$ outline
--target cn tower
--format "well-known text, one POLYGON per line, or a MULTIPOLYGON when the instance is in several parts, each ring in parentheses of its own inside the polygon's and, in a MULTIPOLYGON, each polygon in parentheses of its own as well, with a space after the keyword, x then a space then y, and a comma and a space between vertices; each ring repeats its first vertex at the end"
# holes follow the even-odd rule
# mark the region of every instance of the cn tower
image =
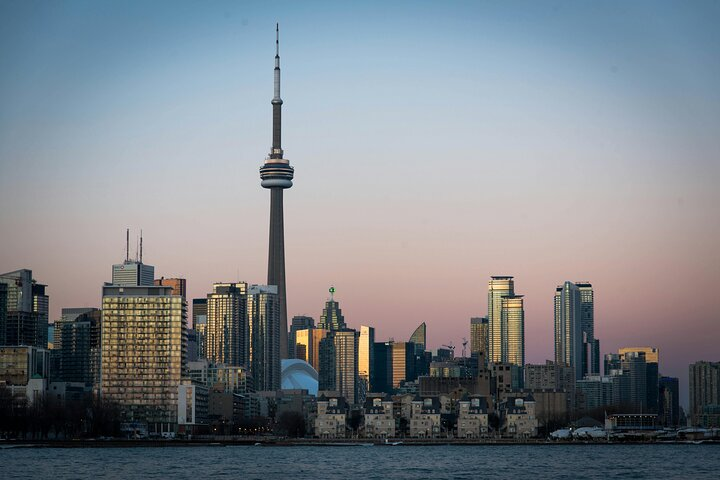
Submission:
POLYGON ((294 171, 288 160, 283 158, 283 151, 281 147, 281 108, 283 103, 280 94, 279 25, 276 25, 276 49, 274 73, 274 96, 271 102, 273 114, 273 132, 272 147, 269 155, 264 164, 260 169, 261 187, 270 189, 271 195, 269 240, 268 275, 268 285, 276 285, 278 290, 278 299, 280 314, 280 359, 288 358, 286 284, 285 273, 284 232, 283 205, 283 190, 292 187, 294 171))

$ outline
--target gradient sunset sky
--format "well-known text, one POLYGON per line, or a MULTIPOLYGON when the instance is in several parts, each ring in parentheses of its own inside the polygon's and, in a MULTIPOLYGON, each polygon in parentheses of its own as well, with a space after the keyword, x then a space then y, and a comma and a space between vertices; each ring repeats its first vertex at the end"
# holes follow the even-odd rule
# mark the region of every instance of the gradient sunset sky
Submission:
POLYGON ((527 363, 553 359, 553 293, 564 280, 588 280, 595 286, 595 328, 604 354, 626 345, 660 347, 661 373, 679 377, 686 398, 688 364, 698 360, 720 360, 720 315, 715 297, 720 275, 720 3, 714 1, 396 2, 268 2, 0 1, 0 272, 29 267, 38 281, 48 284, 53 320, 64 307, 99 306, 102 283, 110 280, 111 264, 123 261, 127 226, 133 236, 144 230, 144 260, 155 266, 157 276, 188 278, 189 297, 203 297, 216 281, 266 282, 269 192, 261 188, 258 170, 269 150, 275 23, 280 21, 283 113, 283 147, 295 170, 295 186, 285 193, 288 315, 308 314, 318 319, 332 284, 349 326, 374 325, 377 340, 406 340, 420 322, 427 322, 430 348, 469 337, 469 317, 486 315, 489 276, 515 275, 517 293, 525 294, 527 363))

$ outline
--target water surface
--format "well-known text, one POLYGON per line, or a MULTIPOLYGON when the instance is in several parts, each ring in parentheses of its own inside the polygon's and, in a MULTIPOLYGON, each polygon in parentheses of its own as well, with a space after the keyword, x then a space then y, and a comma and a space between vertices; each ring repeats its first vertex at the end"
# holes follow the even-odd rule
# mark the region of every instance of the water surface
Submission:
POLYGON ((0 450, 0 479, 46 478, 55 480, 87 478, 108 479, 122 478, 179 479, 229 478, 258 479, 290 478, 315 480, 361 478, 365 480, 382 479, 474 479, 478 478, 563 479, 587 478, 591 479, 624 478, 642 479, 669 478, 720 479, 720 445, 516 445, 432 446, 362 446, 340 447, 308 446, 285 447, 255 446, 136 448, 18 448, 0 450))

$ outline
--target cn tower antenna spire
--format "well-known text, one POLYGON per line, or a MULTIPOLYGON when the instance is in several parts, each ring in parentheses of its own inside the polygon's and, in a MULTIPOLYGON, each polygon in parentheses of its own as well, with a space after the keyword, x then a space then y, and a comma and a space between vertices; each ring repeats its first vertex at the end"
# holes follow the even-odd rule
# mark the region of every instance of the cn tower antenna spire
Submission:
POLYGON ((273 107, 273 140, 270 155, 270 159, 283 159, 283 152, 281 145, 281 109, 283 102, 280 93, 280 85, 281 76, 279 50, 279 22, 276 25, 276 49, 274 73, 274 95, 271 103, 273 107))

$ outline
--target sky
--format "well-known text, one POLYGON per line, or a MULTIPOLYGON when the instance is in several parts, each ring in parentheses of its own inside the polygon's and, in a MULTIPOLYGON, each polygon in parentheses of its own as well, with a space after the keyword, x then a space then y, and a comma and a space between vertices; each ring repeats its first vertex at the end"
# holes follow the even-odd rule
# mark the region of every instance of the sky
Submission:
POLYGON ((406 340, 419 323, 427 322, 429 348, 469 338, 469 317, 487 315, 487 283, 491 275, 515 275, 516 292, 525 295, 526 363, 553 359, 553 297, 555 286, 567 280, 591 281, 595 290, 595 331, 604 354, 625 346, 658 346, 661 374, 678 376, 686 399, 688 365, 699 360, 720 361, 720 317, 713 291, 720 282, 720 39, 720 3, 711 1, 358 2, 0 1, 0 272, 29 267, 38 281, 48 285, 52 320, 66 307, 99 306, 102 285, 125 255, 125 229, 130 227, 133 246, 142 228, 145 262, 154 265, 158 276, 187 278, 189 297, 204 297, 218 281, 266 282, 269 192, 260 187, 259 170, 270 149, 275 23, 280 22, 283 113, 283 148, 295 171, 294 187, 284 192, 288 314, 319 317, 332 284, 349 326, 374 325, 377 340, 406 340))

